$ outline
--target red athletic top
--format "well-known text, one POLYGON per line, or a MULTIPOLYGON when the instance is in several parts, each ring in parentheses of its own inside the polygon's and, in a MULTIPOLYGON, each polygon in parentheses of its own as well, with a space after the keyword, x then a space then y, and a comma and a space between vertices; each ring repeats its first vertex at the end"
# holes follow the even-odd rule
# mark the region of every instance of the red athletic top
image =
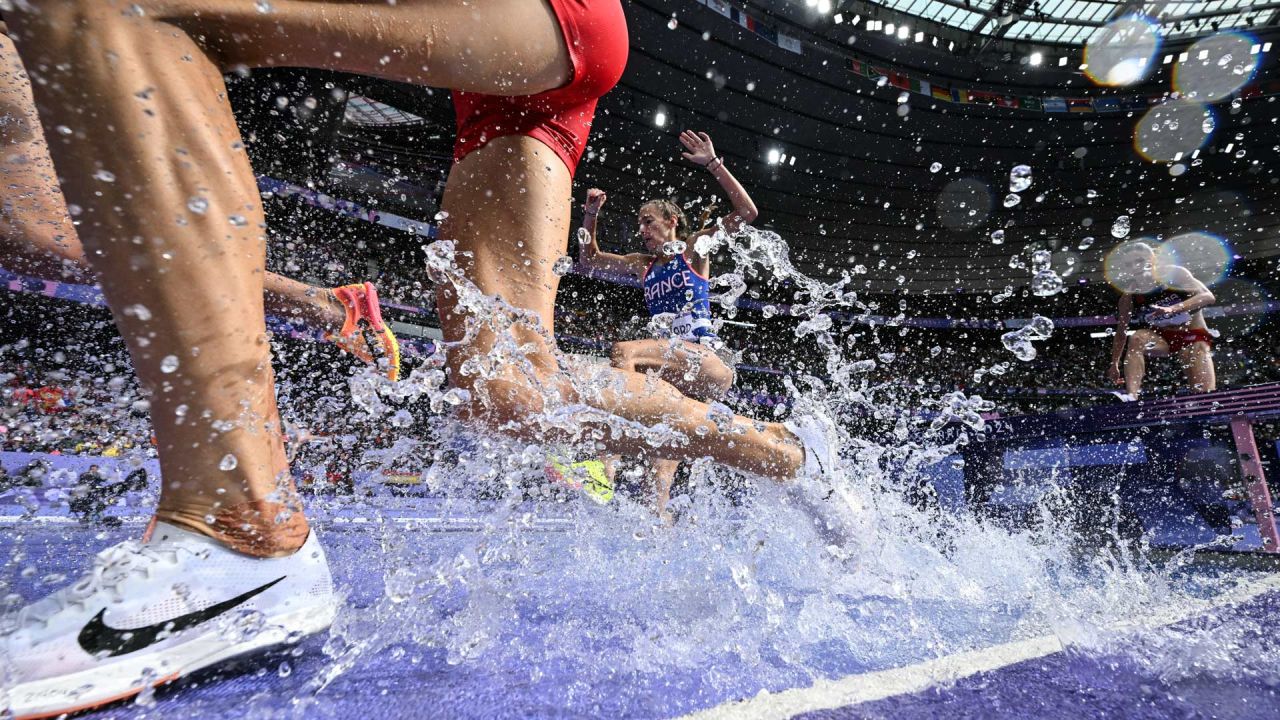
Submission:
POLYGON ((563 160, 572 176, 585 149, 598 99, 616 85, 625 67, 629 49, 626 23, 619 0, 549 0, 561 27, 571 59, 573 75, 568 85, 535 95, 508 97, 458 91, 453 92, 458 127, 453 160, 459 161, 494 138, 511 135, 528 135, 547 145, 563 160))

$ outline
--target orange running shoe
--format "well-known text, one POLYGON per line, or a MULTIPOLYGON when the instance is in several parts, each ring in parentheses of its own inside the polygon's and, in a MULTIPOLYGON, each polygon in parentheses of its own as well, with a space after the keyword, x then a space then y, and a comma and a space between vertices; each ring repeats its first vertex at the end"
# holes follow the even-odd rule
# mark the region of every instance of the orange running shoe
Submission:
POLYGON ((362 361, 377 366, 392 381, 398 380, 401 366, 400 350, 395 336, 382 319, 376 290, 371 282, 336 287, 332 291, 344 307, 346 315, 343 326, 338 334, 326 333, 326 339, 362 361))

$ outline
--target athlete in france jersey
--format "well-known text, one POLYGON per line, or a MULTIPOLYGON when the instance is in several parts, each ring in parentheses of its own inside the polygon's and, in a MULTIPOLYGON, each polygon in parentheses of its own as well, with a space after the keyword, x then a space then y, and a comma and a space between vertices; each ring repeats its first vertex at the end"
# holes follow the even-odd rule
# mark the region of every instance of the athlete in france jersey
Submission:
MULTIPOLYGON (((688 397, 708 403, 721 398, 734 382, 734 370, 716 351, 723 347, 713 330, 709 286, 710 258, 671 250, 676 246, 686 247, 695 231, 679 205, 667 199, 650 200, 639 207, 635 223, 645 250, 624 255, 602 252, 595 241, 596 219, 607 198, 600 189, 590 189, 584 207, 580 260, 584 266, 594 271, 637 280, 642 284, 646 306, 651 315, 672 317, 672 337, 647 338, 615 342, 610 359, 614 367, 635 373, 653 373, 688 397)), ((716 155, 710 138, 704 133, 682 132, 683 158, 711 172, 733 206, 733 213, 723 218, 722 226, 730 233, 755 219, 758 213, 747 192, 727 168, 723 158, 716 155)), ((653 470, 657 509, 662 514, 679 461, 656 455, 642 458, 653 470)), ((605 459, 610 478, 615 458, 605 459)))
POLYGON ((643 287, 646 305, 651 317, 666 314, 674 316, 671 323, 672 335, 686 340, 697 342, 704 338, 715 338, 710 309, 710 281, 696 272, 683 254, 676 254, 664 262, 661 258, 654 258, 643 278, 643 287))

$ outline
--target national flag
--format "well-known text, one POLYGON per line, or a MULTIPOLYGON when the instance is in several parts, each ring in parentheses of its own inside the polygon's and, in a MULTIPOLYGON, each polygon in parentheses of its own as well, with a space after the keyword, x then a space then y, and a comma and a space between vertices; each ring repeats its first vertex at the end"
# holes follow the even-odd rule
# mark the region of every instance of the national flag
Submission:
POLYGON ((1001 96, 996 98, 996 105, 1000 107, 1011 108, 1020 108, 1020 103, 1018 97, 1008 96, 1001 96))
POLYGON ((931 91, 933 98, 943 100, 950 102, 953 100, 951 88, 943 86, 933 85, 931 91))
POLYGON ((952 88, 951 92, 953 102, 963 104, 968 104, 970 101, 969 91, 961 88, 952 88))
POLYGON ((865 74, 865 70, 867 66, 863 61, 851 58, 849 62, 850 71, 863 76, 865 74))
POLYGON ((1090 113, 1094 112, 1094 107, 1090 98, 1068 98, 1068 108, 1070 113, 1090 113))
POLYGON ((868 76, 874 78, 887 77, 890 75, 890 71, 886 68, 875 66, 871 66, 871 74, 868 76))
POLYGON ((798 38, 779 32, 777 38, 778 44, 781 48, 797 54, 802 54, 802 49, 801 42, 798 38))
POLYGON ((1061 97, 1046 97, 1043 101, 1043 110, 1046 112, 1068 112, 1067 103, 1065 99, 1061 97))
POLYGON ((1019 96, 1018 101, 1023 109, 1038 111, 1044 111, 1044 103, 1039 97, 1025 96, 1019 96))
POLYGON ((1119 98, 1115 97, 1099 97, 1094 99, 1094 110, 1098 112, 1117 112, 1121 110, 1121 102, 1119 98))
POLYGON ((969 90, 969 96, 970 102, 987 105, 993 105, 997 103, 999 96, 998 94, 986 91, 969 90))
POLYGON ((889 82, 893 87, 901 89, 910 89, 910 80, 906 75, 894 72, 889 74, 889 82))
POLYGON ((704 4, 709 8, 725 17, 732 18, 733 8, 724 0, 703 0, 704 4))
POLYGON ((778 44, 778 34, 776 28, 762 23, 756 22, 753 31, 759 36, 774 44, 778 44))

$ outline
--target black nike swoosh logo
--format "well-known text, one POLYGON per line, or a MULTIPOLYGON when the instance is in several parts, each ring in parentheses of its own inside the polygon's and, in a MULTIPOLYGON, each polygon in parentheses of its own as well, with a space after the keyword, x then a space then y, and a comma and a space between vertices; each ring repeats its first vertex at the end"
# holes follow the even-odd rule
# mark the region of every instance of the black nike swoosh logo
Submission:
POLYGON ((227 600, 194 612, 183 615, 155 624, 134 628, 112 628, 104 622, 105 607, 87 623, 78 635, 78 642, 84 651, 93 657, 110 657, 132 653, 145 648, 157 642, 162 632, 173 634, 203 623, 240 605, 283 580, 283 576, 264 585, 227 600))

